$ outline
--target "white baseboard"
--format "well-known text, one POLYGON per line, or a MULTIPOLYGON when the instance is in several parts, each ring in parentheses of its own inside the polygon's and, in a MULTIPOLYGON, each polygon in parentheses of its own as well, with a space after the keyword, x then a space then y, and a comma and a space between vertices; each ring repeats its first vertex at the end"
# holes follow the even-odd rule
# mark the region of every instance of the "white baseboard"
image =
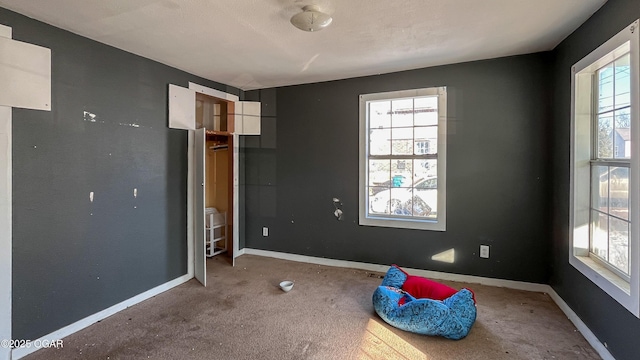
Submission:
MULTIPOLYGON (((59 340, 85 328, 118 312, 141 302, 179 285, 184 283, 194 277, 187 274, 151 289, 145 292, 110 307, 95 314, 89 316, 31 342, 32 343, 40 343, 46 340, 59 340)), ((40 349, 31 347, 32 348, 17 348, 12 350, 11 355, 11 359, 19 359, 40 349)))
MULTIPOLYGON (((616 360, 585 324, 555 291, 552 287, 546 284, 541 284, 498 279, 475 276, 455 274, 402 267, 408 272, 414 275, 426 277, 433 279, 453 281, 486 285, 490 286, 537 292, 547 293, 551 298, 565 314, 587 341, 604 360, 616 360)), ((314 264, 337 267, 351 268, 384 273, 388 270, 389 265, 383 265, 315 257, 295 254, 247 248, 241 249, 241 254, 253 255, 314 264)))
MULTIPOLYGON (((453 281, 486 285, 491 286, 538 292, 548 292, 549 286, 545 284, 540 284, 490 278, 476 276, 447 273, 418 269, 402 267, 406 271, 414 275, 426 277, 433 279, 453 281)), ((383 265, 358 262, 315 257, 286 253, 254 249, 248 248, 244 248, 244 254, 254 255, 315 264, 337 267, 353 268, 384 273, 389 269, 389 265, 383 265)))
POLYGON ((578 316, 560 296, 556 293, 554 289, 549 286, 548 294, 565 314, 583 336, 596 351, 603 360, 615 360, 615 359, 601 342, 597 338, 578 316))
MULTIPOLYGON (((413 274, 436 279, 478 284, 522 290, 547 293, 590 344, 604 360, 616 360, 577 315, 549 285, 497 279, 474 276, 446 273, 410 268, 402 268, 413 274)), ((55 340, 62 339, 118 312, 168 290, 189 280, 193 277, 187 274, 182 276, 115 305, 44 336, 38 339, 41 342, 45 340, 55 340)), ((388 270, 389 265, 383 265, 332 259, 247 248, 243 248, 238 252, 238 256, 246 254, 335 267, 352 268, 383 273, 388 270)), ((19 359, 38 350, 37 348, 16 348, 11 353, 11 359, 19 359)))

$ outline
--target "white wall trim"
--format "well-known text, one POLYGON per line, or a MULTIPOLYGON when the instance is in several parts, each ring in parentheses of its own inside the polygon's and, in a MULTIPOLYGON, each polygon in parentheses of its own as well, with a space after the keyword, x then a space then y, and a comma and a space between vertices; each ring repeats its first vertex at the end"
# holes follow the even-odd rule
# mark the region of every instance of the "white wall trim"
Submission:
MULTIPOLYGON (((577 315, 549 285, 497 279, 439 272, 409 268, 403 268, 409 272, 416 275, 429 277, 435 279, 471 283, 522 290, 547 293, 590 344, 604 360, 616 360, 577 315)), ((193 277, 187 274, 182 276, 115 305, 44 336, 37 340, 55 340, 62 339, 118 312, 186 282, 193 277)), ((238 251, 238 256, 246 254, 287 260, 328 266, 352 268, 380 272, 386 272, 389 266, 383 265, 315 257, 255 249, 245 248, 238 251)), ((38 350, 33 348, 21 348, 13 350, 11 359, 19 359, 38 350)))
MULTIPOLYGON (((12 301, 12 108, 8 107, 0 106, 0 339, 11 339, 12 301)), ((10 349, 0 347, 0 360, 6 360, 10 359, 10 349)))
MULTIPOLYGON (((413 275, 426 277, 434 279, 486 285, 491 286, 538 292, 546 292, 550 289, 549 285, 523 282, 482 277, 456 274, 402 267, 405 270, 413 275)), ((247 248, 243 248, 245 254, 261 256, 322 265, 329 266, 351 268, 384 273, 389 269, 389 265, 383 265, 341 260, 330 259, 286 253, 247 248)))
POLYGON ((565 314, 587 341, 593 347, 603 360, 615 360, 615 358, 611 355, 607 349, 590 330, 587 326, 560 296, 555 291, 550 285, 549 287, 548 294, 565 314))
MULTIPOLYGON (((158 286, 117 304, 62 328, 31 342, 34 343, 45 340, 60 340, 91 325, 123 310, 177 286, 189 281, 192 277, 187 274, 165 283, 158 286)), ((12 359, 19 359, 38 350, 37 348, 17 348, 12 351, 12 359)))
MULTIPOLYGON (((541 284, 466 275, 455 274, 402 267, 408 272, 415 275, 441 280, 453 281, 486 285, 490 286, 537 292, 547 293, 588 342, 604 360, 615 360, 615 359, 593 333, 571 308, 564 301, 555 291, 552 287, 546 284, 541 284)), ((353 268, 358 269, 385 273, 388 269, 390 265, 383 265, 315 257, 302 255, 255 249, 247 248, 243 248, 239 254, 246 254, 321 265, 337 267, 353 268)))
MULTIPOLYGON (((12 299, 12 108, 8 107, 0 106, 0 339, 11 339, 12 299)), ((12 28, 4 25, 0 25, 0 36, 11 39, 12 37, 12 28)), ((11 350, 9 349, 0 347, 0 360, 8 360, 11 356, 11 350)))

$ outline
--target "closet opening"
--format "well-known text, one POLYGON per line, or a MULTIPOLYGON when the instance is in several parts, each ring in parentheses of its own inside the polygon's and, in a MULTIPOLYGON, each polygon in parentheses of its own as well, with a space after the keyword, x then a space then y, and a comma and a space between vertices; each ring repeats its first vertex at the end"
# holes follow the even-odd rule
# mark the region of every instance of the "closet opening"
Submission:
POLYGON ((205 255, 208 259, 221 253, 232 257, 233 221, 233 137, 231 132, 233 124, 233 103, 225 100, 203 94, 196 93, 196 128, 205 128, 204 194, 205 206, 204 220, 205 244, 205 255))

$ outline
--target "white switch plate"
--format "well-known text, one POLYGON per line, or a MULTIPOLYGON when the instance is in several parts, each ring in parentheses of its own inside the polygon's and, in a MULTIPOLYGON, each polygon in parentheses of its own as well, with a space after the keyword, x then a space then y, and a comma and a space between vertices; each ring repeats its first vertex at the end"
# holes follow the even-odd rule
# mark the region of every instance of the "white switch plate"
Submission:
POLYGON ((489 246, 487 245, 480 245, 480 257, 483 258, 489 258, 489 246))
POLYGON ((263 227, 262 231, 262 235, 265 237, 268 237, 269 233, 269 231, 268 227, 263 227))

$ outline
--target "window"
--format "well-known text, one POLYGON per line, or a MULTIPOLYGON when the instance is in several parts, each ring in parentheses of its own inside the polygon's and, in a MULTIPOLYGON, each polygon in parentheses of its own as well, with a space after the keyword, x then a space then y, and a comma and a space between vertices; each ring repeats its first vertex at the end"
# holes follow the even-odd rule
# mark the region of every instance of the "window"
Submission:
POLYGON ((416 148, 415 153, 418 154, 427 154, 431 152, 430 147, 430 142, 429 140, 425 140, 423 141, 416 141, 415 144, 416 148))
POLYGON ((638 220, 640 193, 640 158, 638 151, 640 135, 638 88, 638 20, 575 64, 572 69, 572 135, 571 158, 571 206, 570 263, 635 315, 640 317, 639 287, 640 265, 640 225, 638 220))
POLYGON ((446 227, 446 87, 420 89, 360 95, 360 225, 366 225, 444 231, 446 227))

